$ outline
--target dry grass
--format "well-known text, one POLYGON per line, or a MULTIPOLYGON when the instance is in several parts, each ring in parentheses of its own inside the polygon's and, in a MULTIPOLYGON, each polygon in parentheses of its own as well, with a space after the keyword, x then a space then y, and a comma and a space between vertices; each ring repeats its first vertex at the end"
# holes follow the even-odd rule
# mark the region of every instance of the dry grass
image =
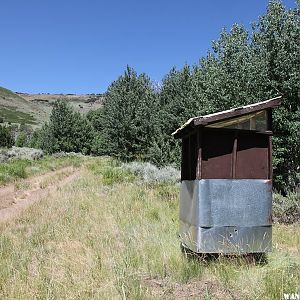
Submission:
POLYGON ((300 233, 299 226, 289 226, 275 225, 274 230, 274 252, 268 255, 269 263, 262 266, 247 263, 242 259, 230 260, 223 258, 207 263, 195 260, 188 260, 181 254, 178 238, 178 186, 168 185, 139 183, 129 176, 129 182, 121 180, 113 164, 107 159, 89 159, 81 177, 64 187, 59 189, 43 200, 30 207, 19 219, 0 225, 0 298, 7 299, 282 299, 282 293, 299 293, 300 271, 300 256, 299 249, 300 233), (109 172, 110 167, 115 171, 109 172))
POLYGON ((71 168, 69 169, 65 169, 58 172, 56 172, 55 176, 48 176, 42 179, 39 183, 39 187, 42 189, 44 189, 50 186, 51 185, 59 184, 65 177, 67 177, 73 173, 75 171, 71 168))

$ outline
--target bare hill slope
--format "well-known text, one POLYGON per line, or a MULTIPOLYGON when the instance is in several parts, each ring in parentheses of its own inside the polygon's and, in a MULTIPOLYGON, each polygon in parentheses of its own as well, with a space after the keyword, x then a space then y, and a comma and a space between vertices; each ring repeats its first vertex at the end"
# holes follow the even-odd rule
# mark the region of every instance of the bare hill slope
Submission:
POLYGON ((15 93, 0 86, 0 121, 21 124, 28 124, 37 127, 41 126, 44 122, 48 120, 54 102, 59 99, 63 99, 69 102, 74 109, 82 113, 87 113, 89 110, 101 107, 103 100, 103 95, 97 95, 93 94, 85 95, 63 94, 39 94, 19 93, 15 93))

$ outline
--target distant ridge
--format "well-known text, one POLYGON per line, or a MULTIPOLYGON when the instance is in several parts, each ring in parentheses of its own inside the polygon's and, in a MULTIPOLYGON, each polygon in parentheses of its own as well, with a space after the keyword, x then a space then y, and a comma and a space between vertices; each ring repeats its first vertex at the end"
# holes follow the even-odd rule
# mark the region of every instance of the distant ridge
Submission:
POLYGON ((53 104, 56 100, 61 99, 67 100, 75 110, 84 114, 91 110, 99 108, 102 106, 104 98, 104 94, 87 94, 83 95, 69 94, 56 94, 42 93, 34 94, 19 92, 15 92, 0 86, 0 119, 5 122, 20 124, 22 123, 31 125, 35 127, 40 127, 43 123, 49 119, 53 104))

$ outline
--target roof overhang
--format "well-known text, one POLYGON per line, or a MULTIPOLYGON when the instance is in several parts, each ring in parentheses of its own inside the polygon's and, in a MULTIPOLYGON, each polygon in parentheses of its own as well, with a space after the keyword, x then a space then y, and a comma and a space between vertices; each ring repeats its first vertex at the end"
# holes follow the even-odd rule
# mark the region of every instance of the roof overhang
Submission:
POLYGON ((186 132, 193 128, 200 126, 205 126, 217 122, 237 117, 244 115, 249 114, 267 109, 270 109, 278 106, 281 104, 282 96, 280 96, 264 101, 248 105, 219 112, 202 116, 191 118, 183 125, 174 132, 172 134, 174 138, 179 138, 183 136, 185 132, 186 132))

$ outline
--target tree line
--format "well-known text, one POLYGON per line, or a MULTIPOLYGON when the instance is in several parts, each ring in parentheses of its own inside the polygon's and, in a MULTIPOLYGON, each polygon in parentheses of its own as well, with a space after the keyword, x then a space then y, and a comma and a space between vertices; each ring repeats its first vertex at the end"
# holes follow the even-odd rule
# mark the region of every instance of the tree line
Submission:
POLYGON ((218 39, 213 41, 211 50, 194 65, 186 65, 180 69, 172 68, 159 86, 155 85, 146 74, 137 74, 135 70, 128 66, 123 74, 110 85, 105 95, 103 107, 94 111, 90 111, 85 117, 75 112, 65 102, 57 102, 54 107, 49 122, 33 134, 31 145, 45 150, 50 153, 58 151, 73 151, 88 154, 113 156, 123 160, 141 160, 150 161, 160 166, 170 164, 178 165, 180 160, 180 142, 173 139, 171 133, 192 117, 219 111, 268 99, 278 95, 283 95, 283 104, 273 112, 274 134, 274 187, 283 192, 296 187, 300 179, 300 143, 299 139, 300 125, 300 42, 300 4, 298 0, 294 9, 286 9, 280 1, 269 1, 266 13, 253 23, 250 31, 243 26, 236 24, 229 30, 223 29, 218 39))

